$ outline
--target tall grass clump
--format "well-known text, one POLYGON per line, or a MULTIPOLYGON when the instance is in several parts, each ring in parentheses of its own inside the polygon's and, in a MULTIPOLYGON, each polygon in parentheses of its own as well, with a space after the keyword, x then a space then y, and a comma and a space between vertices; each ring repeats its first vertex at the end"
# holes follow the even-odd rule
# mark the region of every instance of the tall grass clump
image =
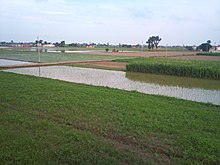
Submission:
POLYGON ((166 59, 151 59, 147 58, 149 59, 136 59, 130 62, 126 67, 126 71, 136 72, 149 73, 159 74, 172 75, 179 76, 192 77, 199 78, 216 79, 220 79, 220 62, 216 61, 208 61, 190 60, 186 60, 166 59))

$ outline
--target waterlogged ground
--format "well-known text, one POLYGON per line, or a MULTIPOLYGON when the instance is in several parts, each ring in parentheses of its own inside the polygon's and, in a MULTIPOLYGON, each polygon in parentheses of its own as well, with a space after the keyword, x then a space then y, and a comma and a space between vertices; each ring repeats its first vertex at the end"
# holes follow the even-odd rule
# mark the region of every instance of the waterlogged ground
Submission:
MULTIPOLYGON (((125 90, 132 91, 137 91, 142 93, 159 95, 168 96, 199 102, 210 103, 220 105, 220 81, 215 81, 209 80, 205 81, 201 79, 196 80, 197 84, 192 82, 190 85, 180 85, 180 83, 175 84, 174 82, 170 83, 171 80, 162 82, 157 80, 152 81, 140 80, 140 78, 136 78, 141 75, 129 75, 128 73, 126 78, 126 72, 117 71, 113 71, 94 69, 63 66, 51 66, 53 67, 28 68, 14 69, 6 70, 7 72, 11 72, 21 74, 31 75, 44 77, 78 83, 93 85, 98 86, 103 86, 125 90)), ((184 78, 186 83, 188 78, 184 78)), ((140 76, 144 78, 144 75, 140 76)))
POLYGON ((17 65, 26 64, 30 64, 30 62, 19 61, 11 60, 0 59, 0 66, 4 66, 13 65, 17 65))
POLYGON ((73 61, 92 60, 109 60, 118 59, 122 59, 125 57, 118 56, 100 55, 93 54, 87 53, 62 53, 54 51, 50 52, 40 52, 40 54, 38 54, 38 52, 29 51, 25 50, 21 51, 17 50, 1 50, 0 48, 0 59, 16 60, 32 62, 38 62, 39 60, 39 55, 40 57, 40 62, 62 62, 73 61))
POLYGON ((175 86, 187 88, 198 88, 212 90, 220 90, 220 81, 218 80, 203 79, 197 78, 186 77, 176 76, 166 75, 162 75, 147 73, 131 72, 127 72, 126 75, 126 77, 130 79, 130 80, 148 83, 152 83, 157 84, 169 86, 175 86))

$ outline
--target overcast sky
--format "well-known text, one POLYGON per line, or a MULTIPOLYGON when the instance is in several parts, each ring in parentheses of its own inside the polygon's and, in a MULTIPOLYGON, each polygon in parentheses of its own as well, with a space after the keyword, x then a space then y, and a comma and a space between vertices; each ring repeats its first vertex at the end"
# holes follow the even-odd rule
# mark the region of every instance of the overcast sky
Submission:
POLYGON ((109 1, 101 0, 0 0, 0 41, 21 41, 26 42, 31 41, 35 41, 38 35, 43 40, 54 42, 64 40, 68 43, 77 42, 86 42, 105 43, 109 42, 111 44, 126 43, 133 44, 145 42, 149 36, 158 35, 162 38, 161 45, 197 45, 210 39, 213 45, 216 43, 220 45, 220 0, 107 0, 109 1))

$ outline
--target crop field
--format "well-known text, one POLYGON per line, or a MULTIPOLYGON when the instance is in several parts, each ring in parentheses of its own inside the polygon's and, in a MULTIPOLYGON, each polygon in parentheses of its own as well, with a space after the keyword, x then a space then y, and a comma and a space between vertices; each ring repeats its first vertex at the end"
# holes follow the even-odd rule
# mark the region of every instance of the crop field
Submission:
POLYGON ((170 75, 182 76, 191 77, 203 78, 214 79, 220 79, 220 63, 217 61, 210 61, 190 60, 185 60, 169 59, 155 58, 151 58, 145 59, 147 58, 137 58, 135 59, 121 60, 117 60, 115 61, 122 62, 129 62, 129 64, 127 64, 126 69, 128 71, 138 72, 149 73, 161 74, 170 75))
POLYGON ((98 50, 105 51, 106 48, 110 49, 108 50, 110 51, 114 50, 113 49, 121 51, 140 51, 153 52, 158 51, 156 52, 167 51, 165 50, 170 51, 187 51, 187 49, 183 48, 167 48, 167 49, 163 47, 163 48, 160 47, 156 50, 149 49, 145 47, 144 48, 143 50, 142 47, 136 48, 123 47, 115 46, 103 47, 105 46, 101 47, 95 47, 91 48, 83 47, 78 47, 64 46, 66 47, 62 47, 48 48, 51 50, 68 50, 73 51, 90 50, 98 50))
MULTIPOLYGON (((41 52, 40 55, 40 61, 43 62, 61 62, 72 61, 91 60, 102 60, 117 59, 121 59, 125 57, 116 56, 113 56, 89 54, 85 54, 73 53, 69 54, 63 53, 57 53, 41 52)), ((38 62, 39 59, 38 52, 29 51, 25 50, 21 51, 22 50, 1 50, 0 48, 0 59, 7 59, 25 61, 34 62, 38 62)))
POLYGON ((134 92, 128 92, 114 89, 63 82, 61 81, 7 73, 0 71, 0 101, 0 163, 5 164, 116 164, 216 164, 220 164, 220 106, 192 102, 173 98, 147 95, 134 92))

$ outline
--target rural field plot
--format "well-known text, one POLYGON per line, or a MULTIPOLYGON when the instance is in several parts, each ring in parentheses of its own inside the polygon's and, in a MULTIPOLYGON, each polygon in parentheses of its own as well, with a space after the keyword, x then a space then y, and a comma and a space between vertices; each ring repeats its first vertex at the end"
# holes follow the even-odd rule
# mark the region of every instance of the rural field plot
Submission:
POLYGON ((1 142, 0 146, 0 163, 5 164, 101 164, 202 164, 220 164, 220 117, 219 106, 208 104, 198 103, 167 97, 155 96, 142 94, 135 92, 130 92, 107 88, 65 82, 43 78, 13 74, 0 71, 1 80, 0 95, 0 138, 1 142))
MULTIPOLYGON (((91 54, 73 53, 57 53, 41 52, 40 54, 40 62, 61 62, 72 61, 91 60, 107 60, 118 59, 122 59, 125 57, 117 56, 99 55, 91 54)), ((38 62, 39 61, 39 57, 38 52, 29 51, 7 50, 0 50, 0 58, 3 59, 7 59, 23 61, 36 62, 38 62)))

